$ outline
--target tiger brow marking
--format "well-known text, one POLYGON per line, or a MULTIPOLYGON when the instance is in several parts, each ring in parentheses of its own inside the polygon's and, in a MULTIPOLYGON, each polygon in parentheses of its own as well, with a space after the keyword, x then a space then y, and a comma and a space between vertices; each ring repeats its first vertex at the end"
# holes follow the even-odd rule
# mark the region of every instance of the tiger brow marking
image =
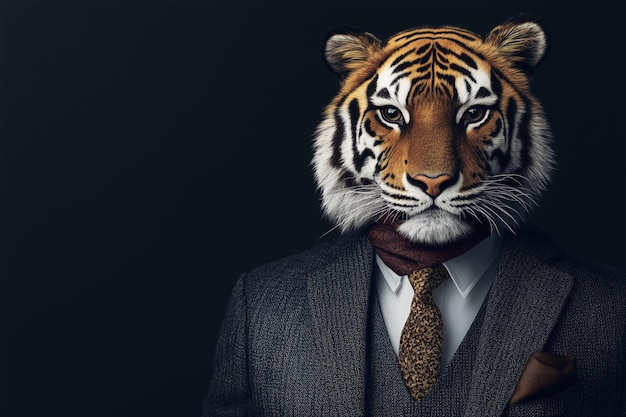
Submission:
POLYGON ((476 94, 476 98, 482 98, 487 97, 492 94, 491 93, 488 89, 483 86, 482 85, 476 94))
POLYGON ((387 88, 383 88, 376 94, 378 97, 385 98, 390 98, 390 94, 387 88))

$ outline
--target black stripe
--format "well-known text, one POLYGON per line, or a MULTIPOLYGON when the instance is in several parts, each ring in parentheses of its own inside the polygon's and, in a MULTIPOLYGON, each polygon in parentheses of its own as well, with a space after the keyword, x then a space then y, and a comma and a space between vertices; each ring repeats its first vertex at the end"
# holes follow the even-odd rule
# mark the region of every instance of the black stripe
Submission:
MULTIPOLYGON (((447 54, 453 55, 454 56, 465 62, 469 61, 468 65, 474 68, 477 68, 477 65, 465 52, 457 53, 449 49, 444 47, 439 43, 437 43, 437 48, 447 54)), ((455 43, 459 46, 477 56, 484 61, 484 56, 476 51, 470 48, 466 45, 454 39, 447 39, 455 43)))
POLYGON ((447 87, 444 85, 437 85, 435 89, 435 91, 443 95, 446 95, 452 99, 453 97, 453 93, 454 89, 449 87, 447 87))
MULTIPOLYGON (((530 118, 531 105, 530 101, 525 94, 520 91, 515 84, 510 81, 502 72, 492 67, 492 80, 499 83, 503 81, 513 88, 523 102, 525 111, 522 119, 518 127, 518 136, 522 142, 521 157, 522 160, 520 170, 522 170, 530 165, 530 147, 532 141, 528 129, 528 125, 530 118)), ((503 88, 498 83, 497 88, 499 89, 497 92, 499 96, 503 88)), ((492 83, 495 89, 496 83, 492 83)), ((508 133, 512 136, 514 132, 508 133)))
POLYGON ((414 86, 415 86, 415 90, 411 93, 411 97, 414 97, 420 95, 424 92, 427 87, 427 85, 423 84, 423 83, 416 86, 415 85, 416 83, 420 81, 421 80, 417 80, 411 84, 414 86))
POLYGON ((432 44, 426 44, 416 50, 415 53, 417 55, 419 55, 423 53, 428 49, 432 47, 432 44))
POLYGON ((430 69, 430 65, 428 64, 426 64, 414 69, 413 72, 422 73, 426 72, 430 69))
MULTIPOLYGON (((395 84, 396 83, 401 79, 406 77, 411 74, 411 71, 407 71, 400 74, 394 78, 390 84, 391 85, 395 84)), ((397 90, 396 92, 396 97, 397 95, 397 90)))
POLYGON ((390 98, 390 94, 387 88, 383 88, 376 94, 378 97, 385 98, 390 98))
POLYGON ((359 171, 360 171, 368 158, 375 158, 375 156, 372 150, 368 148, 367 147, 362 154, 360 154, 355 150, 353 161, 358 172, 359 171))
POLYGON ((446 65, 439 60, 435 60, 435 64, 439 69, 444 70, 444 71, 449 69, 450 67, 447 65, 446 65))
POLYGON ((465 63, 465 64, 474 69, 478 69, 477 63, 468 55, 466 53, 462 53, 459 55, 456 56, 465 63))
POLYGON ((381 153, 381 154, 375 168, 375 172, 378 173, 380 172, 388 166, 388 161, 387 157, 389 153, 389 148, 385 150, 381 153))
POLYGON ((496 97, 501 97, 502 91, 502 85, 499 79, 496 75, 493 69, 492 68, 490 80, 491 82, 491 87, 493 91, 494 95, 498 96, 496 97))
POLYGON ((456 79, 454 76, 449 75, 438 72, 437 71, 436 75, 438 78, 446 82, 453 88, 454 88, 456 79))
POLYGON ((374 138, 376 138, 376 133, 371 127, 371 120, 369 119, 367 119, 364 124, 365 131, 369 134, 368 135, 374 138))
MULTIPOLYGON (((424 37, 424 39, 429 40, 436 40, 440 39, 449 40, 456 43, 464 49, 471 53, 475 55, 480 59, 485 60, 483 55, 475 51, 456 39, 450 38, 444 36, 439 38, 431 37, 424 37)), ((421 58, 421 62, 428 60, 433 51, 432 44, 427 44, 418 49, 421 53, 427 49, 431 49, 427 55, 421 58)), ((469 58, 468 65, 470 65, 470 61, 476 66, 475 62, 464 53, 459 54, 453 53, 446 48, 442 48, 456 56, 462 60, 466 62, 469 58)), ((404 48, 406 48, 407 44, 403 44, 392 51, 390 54, 391 55, 404 48)), ((394 65, 402 60, 396 58, 393 63, 394 65)), ((444 33, 455 33, 453 32, 441 32, 444 33)), ((475 39, 469 38, 470 41, 475 39)))
POLYGON ((428 61, 432 55, 433 51, 432 48, 429 52, 417 59, 399 64, 393 69, 392 73, 394 74, 402 71, 405 69, 417 64, 422 64, 428 61))
POLYGON ((473 81, 475 83, 476 81, 470 71, 454 63, 450 65, 450 69, 453 70, 460 72, 462 74, 473 81))
POLYGON ((419 77, 416 77, 411 80, 411 86, 413 86, 417 83, 421 81, 424 81, 430 78, 430 74, 425 74, 419 77))
MULTIPOLYGON (((400 195, 385 193, 394 199, 404 201, 421 201, 417 198, 413 197, 409 195, 400 195)), ((395 202, 392 203, 394 204, 401 207, 411 207, 409 206, 405 206, 395 202)), ((401 189, 403 188, 396 187, 394 186, 395 189, 401 189)))
POLYGON ((346 169, 342 169, 342 173, 340 177, 341 181, 348 187, 354 187, 358 185, 359 185, 355 180, 354 176, 351 172, 346 169))
POLYGON ((331 160, 332 166, 336 168, 340 168, 342 166, 341 161, 341 144, 344 139, 345 131, 343 121, 340 114, 340 109, 342 104, 344 100, 343 99, 338 103, 338 107, 334 111, 335 126, 336 126, 332 141, 333 145, 333 152, 331 160))
MULTIPOLYGON (((401 61, 414 51, 415 50, 410 50, 408 51, 407 51, 402 54, 394 59, 394 61, 389 65, 393 67, 395 65, 399 62, 401 61)), ((422 48, 419 49, 423 49, 423 46, 422 48)))
MULTIPOLYGON (((470 47, 463 43, 455 39, 448 39, 451 41, 455 43, 479 58, 480 59, 484 61, 486 60, 483 54, 480 53, 470 48, 470 47)), ((460 58, 463 53, 459 54, 453 54, 456 56, 460 58)))
POLYGON ((517 113, 518 107, 516 102, 514 98, 511 96, 506 104, 507 119, 507 123, 509 127, 509 136, 512 137, 515 135, 515 131, 513 128, 517 125, 515 120, 517 113))
POLYGON ((348 108, 349 113, 351 130, 353 143, 355 143, 358 136, 357 127, 360 114, 360 106, 359 108, 358 100, 355 98, 350 101, 348 108))
MULTIPOLYGON (((510 143, 510 139, 515 135, 517 130, 515 120, 518 111, 518 107, 516 102, 515 102, 514 98, 510 98, 507 104, 507 123, 509 127, 508 133, 508 137, 504 135, 506 142, 506 153, 501 149, 496 149, 492 152, 490 160, 498 159, 500 164, 501 169, 503 169, 509 165, 511 159, 511 155, 512 147, 510 143)), ((521 147, 524 148, 525 146, 521 147)))
POLYGON ((438 51, 436 55, 436 56, 440 61, 444 63, 449 64, 450 61, 449 60, 445 55, 438 51))
POLYGON ((348 111, 349 111, 352 135, 353 162, 356 170, 360 171, 368 157, 374 158, 375 156, 371 149, 365 149, 363 153, 359 153, 357 147, 357 142, 360 135, 358 127, 358 122, 360 118, 360 107, 356 98, 351 100, 348 106, 348 111))
POLYGON ((477 93, 475 98, 482 98, 491 95, 491 92, 486 88, 481 86, 477 93))
POLYGON ((487 135, 488 139, 482 139, 482 143, 486 144, 491 146, 493 143, 493 138, 495 138, 501 132, 502 128, 502 122, 500 118, 498 118, 495 122, 495 126, 493 131, 487 135))
POLYGON ((368 84, 366 89, 366 93, 367 97, 372 97, 377 88, 378 74, 376 74, 373 78, 368 84))
POLYGON ((524 96, 523 98, 525 105, 525 111, 519 124, 518 129, 518 136, 522 143, 521 154, 521 167, 527 167, 531 165, 530 149, 532 140, 529 130, 529 124, 532 110, 529 102, 524 96))

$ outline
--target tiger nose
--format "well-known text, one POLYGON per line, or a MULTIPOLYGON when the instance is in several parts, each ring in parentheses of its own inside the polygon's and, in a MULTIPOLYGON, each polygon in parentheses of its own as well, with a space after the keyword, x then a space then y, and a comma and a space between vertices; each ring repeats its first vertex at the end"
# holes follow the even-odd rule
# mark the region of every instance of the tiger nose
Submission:
POLYGON ((410 178, 415 181, 415 185, 419 186, 422 190, 428 194, 433 198, 435 198, 442 193, 444 189, 451 185, 454 181, 454 177, 450 175, 446 174, 442 174, 434 177, 430 177, 422 174, 420 174, 410 177, 410 178))

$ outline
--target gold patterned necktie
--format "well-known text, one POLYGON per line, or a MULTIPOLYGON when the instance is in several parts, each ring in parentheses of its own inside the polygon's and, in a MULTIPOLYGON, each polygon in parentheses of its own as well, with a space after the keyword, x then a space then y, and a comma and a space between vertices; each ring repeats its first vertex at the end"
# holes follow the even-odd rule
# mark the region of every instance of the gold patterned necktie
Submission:
POLYGON ((409 316, 403 328, 401 335, 398 359, 403 379, 412 397, 417 400, 425 396, 429 389, 435 382, 439 373, 443 339, 443 323, 441 315, 433 299, 432 291, 449 277, 448 273, 444 266, 440 264, 435 266, 419 269, 408 274, 408 278, 414 290, 414 295, 409 316))

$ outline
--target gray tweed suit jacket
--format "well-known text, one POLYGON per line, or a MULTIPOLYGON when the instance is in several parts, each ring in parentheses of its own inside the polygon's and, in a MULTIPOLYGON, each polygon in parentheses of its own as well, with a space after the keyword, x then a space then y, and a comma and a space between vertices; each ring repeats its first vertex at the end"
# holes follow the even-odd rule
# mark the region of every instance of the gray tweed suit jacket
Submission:
MULTIPOLYGON (((462 416, 626 416, 626 276, 610 267, 590 263, 565 253, 555 242, 539 231, 530 228, 506 239, 496 278, 487 298, 476 358, 468 376, 469 394, 462 416), (575 385, 545 397, 509 405, 514 390, 531 354, 538 351, 570 355, 575 358, 577 372, 575 385)), ((204 404, 204 416, 365 416, 366 339, 374 249, 364 235, 329 241, 302 253, 261 267, 241 277, 236 284, 225 316, 214 359, 214 372, 204 404)))

